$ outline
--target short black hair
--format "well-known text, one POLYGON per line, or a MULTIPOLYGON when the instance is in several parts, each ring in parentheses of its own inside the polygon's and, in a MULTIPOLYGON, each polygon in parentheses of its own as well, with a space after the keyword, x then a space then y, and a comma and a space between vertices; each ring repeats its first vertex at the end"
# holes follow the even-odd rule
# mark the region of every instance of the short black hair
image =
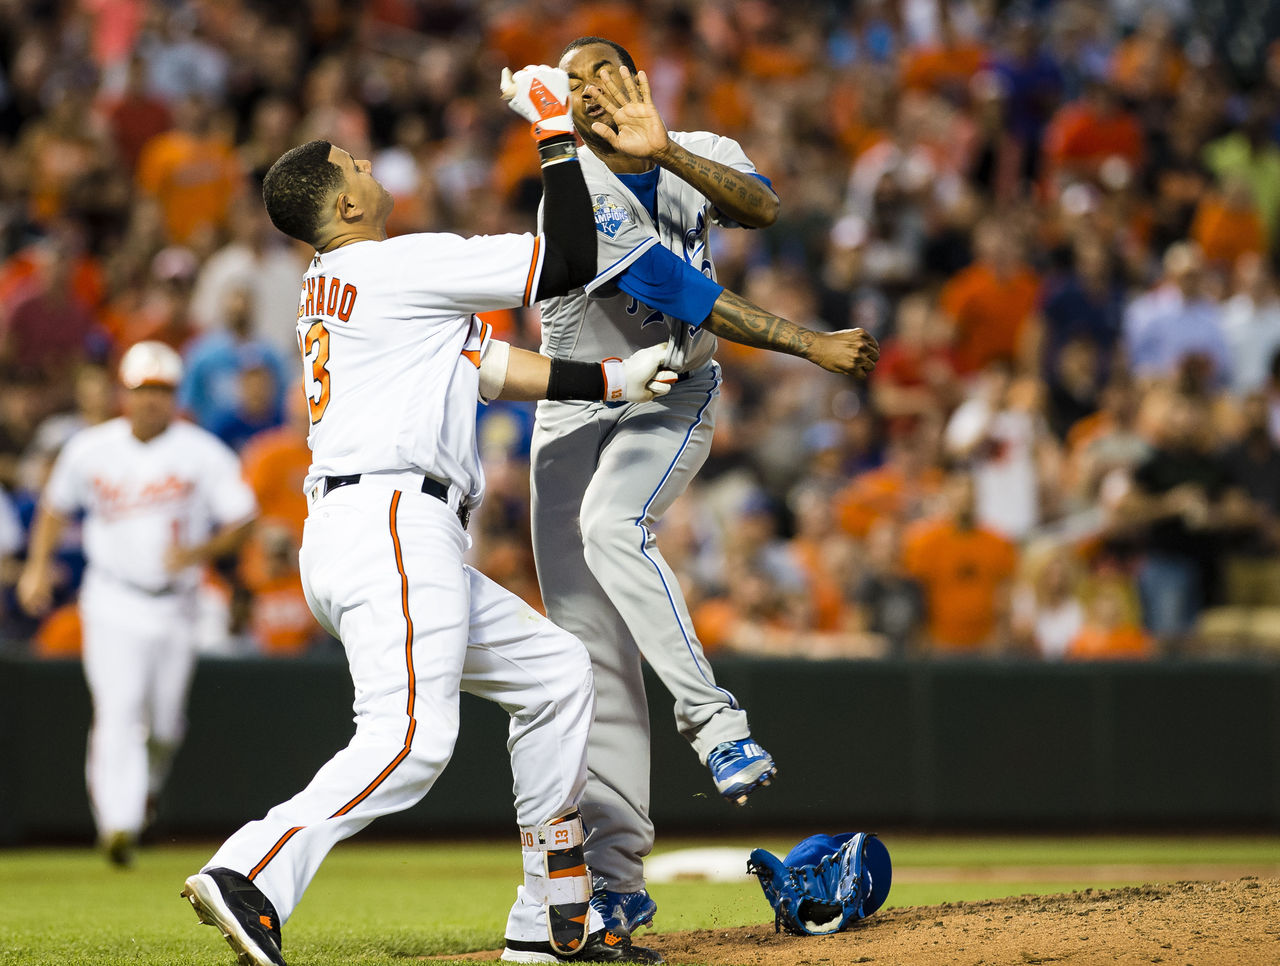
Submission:
POLYGON ((272 223, 284 234, 310 244, 314 244, 322 222, 321 212, 329 193, 343 189, 345 178, 342 168, 328 159, 333 145, 325 140, 314 140, 289 150, 273 164, 263 179, 263 200, 272 223))
POLYGON ((578 38, 572 41, 565 47, 560 56, 561 61, 570 51, 595 44, 601 44, 612 48, 617 54, 622 65, 627 67, 634 76, 637 72, 637 68, 633 58, 627 50, 615 41, 596 36, 588 36, 578 38))

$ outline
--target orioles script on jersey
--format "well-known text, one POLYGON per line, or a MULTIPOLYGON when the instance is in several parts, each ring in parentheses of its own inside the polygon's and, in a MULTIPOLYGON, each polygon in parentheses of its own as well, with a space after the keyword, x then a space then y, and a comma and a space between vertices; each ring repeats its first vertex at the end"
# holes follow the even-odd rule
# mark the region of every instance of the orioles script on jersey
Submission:
POLYGON ((195 489, 194 481, 182 479, 171 473, 163 479, 144 482, 140 488, 116 483, 98 476, 91 477, 89 481, 95 496, 95 509, 106 519, 114 519, 134 512, 157 508, 168 503, 186 501, 195 489))
POLYGON ((300 298, 298 318, 322 315, 327 315, 342 322, 348 321, 354 308, 357 295, 357 288, 349 283, 343 283, 340 278, 327 279, 323 274, 315 277, 305 279, 300 298))

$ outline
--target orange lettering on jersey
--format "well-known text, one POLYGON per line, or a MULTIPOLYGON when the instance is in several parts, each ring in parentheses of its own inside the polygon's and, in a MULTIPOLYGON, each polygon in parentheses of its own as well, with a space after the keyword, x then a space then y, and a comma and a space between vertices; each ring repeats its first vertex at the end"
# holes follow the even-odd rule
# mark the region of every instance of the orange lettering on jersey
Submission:
POLYGON ((305 315, 311 315, 315 314, 314 304, 315 298, 315 280, 310 278, 305 280, 305 315))
POLYGON ((183 502, 188 499, 195 489, 195 482, 170 474, 164 478, 148 482, 139 487, 131 487, 96 475, 90 480, 97 511, 103 518, 108 520, 132 513, 152 510, 159 505, 183 502))
POLYGON ((349 283, 343 286, 341 294, 341 298, 337 314, 338 319, 343 322, 347 322, 349 319, 353 310, 357 292, 356 287, 349 283))
POLYGON ((330 374, 327 368, 329 357, 329 334, 322 321, 317 321, 310 326, 302 345, 304 367, 311 352, 315 348, 316 355, 311 361, 311 375, 314 386, 307 386, 307 397, 312 425, 318 423, 323 416, 330 399, 330 374))
POLYGON ((341 283, 340 279, 336 278, 332 280, 329 286, 328 302, 326 311, 329 316, 336 316, 340 294, 340 287, 341 283))
POLYGON ((316 278, 316 315, 325 311, 325 297, 326 279, 324 275, 321 275, 316 278))

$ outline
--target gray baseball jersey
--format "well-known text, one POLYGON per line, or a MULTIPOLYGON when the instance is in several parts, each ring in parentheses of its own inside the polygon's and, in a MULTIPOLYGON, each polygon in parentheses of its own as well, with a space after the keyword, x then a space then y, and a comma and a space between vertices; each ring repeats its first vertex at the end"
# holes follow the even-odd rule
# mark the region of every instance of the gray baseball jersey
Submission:
MULTIPOLYGON (((598 275, 588 285, 565 296, 540 302, 543 328, 542 352, 553 357, 589 361, 615 356, 623 358, 638 349, 672 339, 668 363, 678 372, 694 371, 711 360, 716 344, 715 336, 651 309, 618 288, 615 278, 650 248, 659 243, 710 278, 716 278, 708 244, 709 224, 735 225, 723 217, 699 191, 675 175, 661 171, 657 196, 657 221, 609 168, 585 146, 578 153, 591 196, 597 227, 598 275)), ((736 141, 707 132, 670 132, 671 139, 692 153, 744 172, 755 172, 755 168, 736 141)))
MULTIPOLYGON (((599 273, 585 288, 541 303, 544 355, 580 360, 620 356, 671 338, 670 366, 685 375, 665 397, 643 404, 539 402, 532 449, 533 541, 543 599, 551 619, 583 640, 591 654, 598 698, 596 716, 589 738, 589 776, 581 808, 588 828, 587 861, 599 884, 618 892, 643 888, 643 858, 653 845, 653 827, 649 819, 649 732, 641 667, 642 654, 674 696, 676 724, 702 760, 716 744, 749 736, 747 716, 730 693, 717 686, 674 575, 658 550, 652 529, 701 467, 710 448, 721 375, 712 360, 714 335, 641 304, 617 286, 617 276, 657 243, 714 279, 708 243, 709 223, 727 223, 699 191, 666 170, 657 173, 656 221, 641 202, 589 149, 579 153, 596 215, 599 273)), ((756 170, 735 141, 704 132, 670 134, 689 151, 747 172, 756 170)))

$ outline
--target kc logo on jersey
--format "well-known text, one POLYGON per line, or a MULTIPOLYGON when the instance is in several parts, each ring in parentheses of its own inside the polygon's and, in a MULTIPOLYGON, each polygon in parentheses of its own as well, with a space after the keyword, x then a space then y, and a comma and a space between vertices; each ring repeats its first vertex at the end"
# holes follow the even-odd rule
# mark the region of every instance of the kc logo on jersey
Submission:
POLYGON ((593 211, 597 230, 611 238, 615 237, 622 225, 630 219, 629 212, 625 206, 612 199, 608 195, 600 194, 593 197, 593 211))

